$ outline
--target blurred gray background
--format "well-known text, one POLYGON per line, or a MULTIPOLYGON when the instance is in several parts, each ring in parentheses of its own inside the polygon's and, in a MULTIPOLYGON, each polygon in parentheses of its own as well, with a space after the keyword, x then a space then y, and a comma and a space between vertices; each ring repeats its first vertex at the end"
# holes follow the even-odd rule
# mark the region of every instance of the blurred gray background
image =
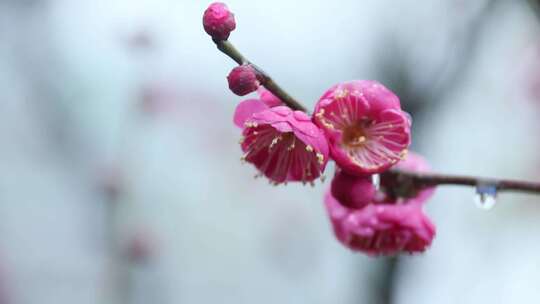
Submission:
MULTIPOLYGON (((502 194, 496 207, 488 213, 473 206, 474 189, 445 187, 439 190, 427 207, 438 229, 432 248, 421 256, 374 259, 350 252, 334 239, 321 200, 328 181, 313 188, 294 185, 271 187, 264 179, 254 179, 255 169, 240 163, 239 132, 232 124, 232 113, 241 99, 228 91, 225 77, 235 64, 218 51, 202 28, 202 13, 210 2, 189 0, 0 0, 0 304, 117 303, 417 303, 540 303, 540 198, 532 196, 502 194)), ((237 30, 229 38, 245 55, 268 72, 293 95, 311 108, 326 89, 338 82, 353 79, 377 79, 397 93, 414 120, 413 149, 427 156, 435 170, 442 172, 540 180, 540 29, 534 1, 457 0, 267 1, 230 0, 226 1, 237 17, 237 30)))

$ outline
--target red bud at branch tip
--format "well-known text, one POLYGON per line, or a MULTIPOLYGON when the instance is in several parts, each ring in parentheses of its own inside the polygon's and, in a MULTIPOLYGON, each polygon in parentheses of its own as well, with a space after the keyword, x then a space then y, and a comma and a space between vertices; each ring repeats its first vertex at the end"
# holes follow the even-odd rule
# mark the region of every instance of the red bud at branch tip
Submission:
POLYGON ((203 18, 203 25, 205 30, 213 39, 220 40, 227 40, 231 32, 236 28, 236 24, 233 13, 229 11, 228 7, 223 3, 215 2, 208 7, 204 13, 203 18))

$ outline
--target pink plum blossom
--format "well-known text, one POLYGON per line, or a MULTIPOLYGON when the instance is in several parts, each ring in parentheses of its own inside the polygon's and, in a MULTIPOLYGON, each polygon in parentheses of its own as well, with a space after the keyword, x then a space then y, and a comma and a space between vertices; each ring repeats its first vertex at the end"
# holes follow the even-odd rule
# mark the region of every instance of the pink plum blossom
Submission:
MULTIPOLYGON (((339 241, 353 250, 365 252, 369 255, 381 255, 396 254, 402 251, 411 253, 416 252, 423 252, 430 244, 435 234, 435 227, 423 212, 423 204, 434 193, 434 188, 423 189, 419 191, 412 189, 413 197, 396 197, 390 193, 394 185, 389 183, 382 177, 380 190, 376 190, 369 176, 355 176, 338 169, 332 181, 331 186, 325 197, 325 203, 335 234, 339 241)), ((396 169, 414 172, 424 172, 429 171, 429 166, 423 157, 411 152, 406 159, 397 164, 396 169)))
POLYGON ((164 114, 172 112, 178 107, 179 99, 175 88, 169 84, 156 82, 143 85, 140 89, 139 96, 139 108, 144 114, 155 115, 164 114))
POLYGON ((420 205, 416 204, 394 205, 382 204, 371 204, 359 209, 353 209, 343 205, 328 191, 325 196, 325 203, 336 238, 344 245, 355 251, 360 251, 372 256, 383 255, 393 255, 401 252, 416 253, 425 251, 430 245, 435 235, 435 226, 424 213, 420 205))
POLYGON ((410 116, 400 108, 400 101, 396 95, 376 81, 357 80, 338 84, 329 89, 320 99, 316 105, 314 119, 315 123, 323 129, 329 142, 331 156, 342 169, 351 174, 360 175, 380 173, 394 165, 406 155, 411 138, 410 130, 411 124, 410 116))
POLYGON ((203 17, 203 25, 205 30, 213 39, 220 40, 227 40, 231 32, 236 28, 236 24, 233 12, 232 14, 224 3, 216 2, 210 5, 205 11, 203 17))
POLYGON ((311 182, 320 176, 324 169, 329 158, 328 145, 323 133, 311 120, 308 115, 300 111, 294 111, 285 106, 270 107, 260 100, 252 99, 242 102, 236 109, 234 120, 236 124, 243 126, 243 138, 240 143, 245 155, 241 158, 252 164, 265 176, 272 182, 276 184, 293 181, 311 182))
POLYGON ((251 65, 247 64, 245 65, 241 65, 236 67, 231 71, 227 77, 229 88, 233 93, 239 96, 243 96, 248 94, 257 90, 260 84, 257 77, 257 73, 251 65))
POLYGON ((150 231, 146 229, 142 229, 135 232, 128 241, 126 245, 126 253, 127 258, 133 262, 140 263, 148 261, 152 256, 156 255, 157 251, 157 239, 150 231))

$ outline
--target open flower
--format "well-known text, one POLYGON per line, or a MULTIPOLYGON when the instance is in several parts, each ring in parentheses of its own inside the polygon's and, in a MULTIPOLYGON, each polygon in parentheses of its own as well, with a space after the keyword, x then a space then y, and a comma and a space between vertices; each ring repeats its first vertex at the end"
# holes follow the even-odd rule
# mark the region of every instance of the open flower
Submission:
POLYGON ((235 111, 234 123, 243 127, 243 138, 240 143, 244 153, 243 160, 253 164, 260 172, 276 184, 293 181, 311 182, 320 176, 324 169, 329 158, 328 145, 323 133, 311 120, 308 115, 300 111, 294 111, 285 106, 270 107, 262 101, 254 99, 241 102, 235 111))
MULTIPOLYGON (((355 176, 338 169, 332 181, 330 189, 325 196, 325 202, 335 235, 341 243, 355 251, 361 251, 370 255, 385 255, 396 254, 400 252, 422 252, 430 245, 435 234, 435 226, 424 213, 422 209, 425 202, 434 192, 434 188, 422 189, 410 189, 407 193, 414 194, 409 197, 395 197, 392 187, 405 185, 388 184, 386 179, 381 179, 380 190, 376 190, 369 176, 355 176)), ((426 161, 420 156, 414 153, 409 153, 408 157, 396 165, 398 169, 416 172, 428 171, 429 167, 426 161)))
POLYGON ((378 173, 382 172, 395 164, 406 155, 410 140, 410 131, 411 123, 410 116, 405 112, 401 110, 398 97, 381 84, 375 81, 358 80, 342 83, 334 86, 323 95, 316 105, 314 119, 316 124, 324 130, 329 142, 331 156, 342 169, 352 174, 359 175, 378 173))

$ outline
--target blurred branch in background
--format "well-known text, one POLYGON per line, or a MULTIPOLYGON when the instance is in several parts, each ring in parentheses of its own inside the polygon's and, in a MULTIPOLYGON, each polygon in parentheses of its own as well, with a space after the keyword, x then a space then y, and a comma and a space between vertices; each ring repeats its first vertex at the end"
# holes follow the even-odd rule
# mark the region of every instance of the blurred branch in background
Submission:
MULTIPOLYGON (((132 202, 128 199, 129 186, 126 174, 127 169, 132 137, 136 131, 141 117, 163 106, 161 102, 160 95, 153 92, 146 75, 151 70, 151 62, 148 57, 156 48, 155 39, 148 30, 140 30, 135 32, 122 41, 123 45, 140 66, 142 79, 136 88, 135 98, 127 104, 136 111, 127 110, 122 124, 116 155, 112 156, 114 160, 105 167, 101 175, 101 185, 105 200, 105 229, 109 254, 108 278, 104 281, 111 283, 106 288, 106 295, 108 302, 116 304, 129 304, 138 303, 138 294, 141 290, 136 285, 136 268, 150 261, 155 252, 155 242, 151 232, 147 229, 128 227, 126 217, 132 216, 133 210, 132 202)), ((148 294, 152 294, 150 286, 146 286, 143 290, 148 294)))
POLYGON ((108 265, 106 273, 108 277, 104 280, 106 289, 105 296, 110 303, 129 304, 131 291, 130 290, 129 265, 123 255, 123 251, 121 238, 120 219, 121 214, 120 211, 121 205, 125 203, 121 199, 125 191, 125 181, 122 168, 114 164, 104 169, 102 177, 101 187, 104 196, 105 212, 104 230, 106 234, 107 244, 107 248, 109 252, 108 265))
MULTIPOLYGON (((498 0, 485 0, 482 8, 466 23, 457 22, 458 28, 453 30, 444 38, 447 45, 437 68, 432 68, 428 71, 414 63, 407 62, 408 56, 412 46, 416 45, 416 41, 407 41, 403 45, 394 33, 390 33, 382 42, 378 52, 379 56, 375 58, 379 71, 381 81, 393 89, 409 112, 414 113, 418 108, 430 102, 436 102, 443 99, 443 96, 459 85, 461 80, 466 74, 471 62, 476 58, 475 53, 481 41, 480 36, 485 29, 490 17, 497 8, 498 0), (428 83, 418 84, 418 77, 429 80, 428 83), (431 73, 427 76, 422 74, 431 73)), ((426 44, 426 48, 431 47, 426 44)))
POLYGON ((1 257, 0 264, 0 304, 9 304, 13 303, 8 286, 9 284, 8 280, 9 276, 8 272, 9 272, 5 265, 4 258, 1 253, 0 255, 0 259, 1 257))
MULTIPOLYGON (((394 33, 388 34, 387 39, 382 39, 382 44, 376 54, 380 54, 376 59, 381 81, 389 86, 399 96, 406 110, 416 117, 429 102, 436 102, 443 99, 444 95, 449 93, 460 84, 460 80, 468 70, 480 42, 480 37, 498 4, 499 0, 487 0, 475 16, 460 30, 446 37, 446 44, 451 47, 449 53, 444 53, 438 68, 431 69, 432 73, 428 78, 430 84, 418 85, 416 80, 425 70, 411 64, 406 61, 407 52, 411 50, 410 45, 401 45, 394 33)), ((386 273, 382 274, 383 280, 381 284, 381 303, 389 304, 397 301, 392 296, 395 285, 396 275, 399 270, 400 257, 394 257, 387 260, 386 273)), ((414 41, 407 41, 406 43, 414 44, 414 41)), ((459 26, 463 25, 458 21, 459 26)), ((418 126, 413 125, 416 129, 418 126)))
POLYGON ((535 14, 538 20, 540 21, 540 1, 538 0, 527 0, 527 4, 528 3, 535 14))

